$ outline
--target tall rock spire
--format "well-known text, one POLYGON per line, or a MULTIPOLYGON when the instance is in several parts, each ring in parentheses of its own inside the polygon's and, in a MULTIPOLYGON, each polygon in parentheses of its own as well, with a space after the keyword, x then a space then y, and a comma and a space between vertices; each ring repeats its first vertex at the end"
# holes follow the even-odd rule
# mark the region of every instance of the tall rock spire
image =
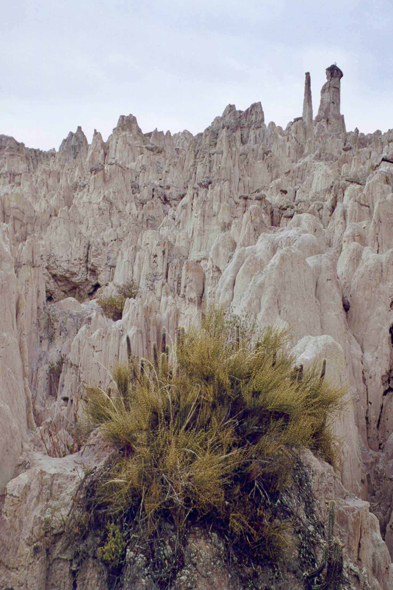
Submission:
POLYGON ((304 100, 303 103, 303 121, 307 127, 308 126, 312 125, 313 121, 313 110, 312 101, 311 84, 311 80, 310 73, 306 71, 305 78, 304 100))
POLYGON ((327 82, 323 86, 321 90, 321 99, 318 114, 315 120, 317 122, 325 122, 332 132, 345 132, 345 125, 344 118, 340 112, 340 81, 343 76, 343 73, 339 67, 335 64, 326 69, 327 82))

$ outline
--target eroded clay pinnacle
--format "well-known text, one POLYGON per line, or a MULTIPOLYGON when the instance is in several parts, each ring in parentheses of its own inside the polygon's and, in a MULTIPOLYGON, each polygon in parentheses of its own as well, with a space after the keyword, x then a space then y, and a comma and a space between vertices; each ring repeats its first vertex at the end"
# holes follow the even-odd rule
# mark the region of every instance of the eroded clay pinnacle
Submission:
POLYGON ((345 132, 345 125, 344 118, 340 112, 340 82, 343 75, 342 70, 335 64, 333 64, 326 69, 327 82, 323 86, 321 90, 321 99, 318 114, 315 120, 317 122, 325 122, 332 132, 345 132))
POLYGON ((312 125, 313 119, 312 95, 311 90, 311 80, 310 73, 306 71, 305 78, 304 100, 303 103, 303 121, 307 126, 312 125))

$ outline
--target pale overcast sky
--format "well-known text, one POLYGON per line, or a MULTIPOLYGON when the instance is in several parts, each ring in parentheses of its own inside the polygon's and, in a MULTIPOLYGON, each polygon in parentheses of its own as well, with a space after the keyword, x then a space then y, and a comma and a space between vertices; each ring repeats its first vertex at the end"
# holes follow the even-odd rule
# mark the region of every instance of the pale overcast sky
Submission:
POLYGON ((144 133, 156 128, 176 132, 187 128, 193 133, 202 132, 229 102, 244 110, 253 102, 261 101, 267 123, 272 120, 283 126, 302 112, 304 73, 310 70, 315 116, 319 102, 320 89, 325 80, 325 68, 335 62, 344 72, 342 83, 342 107, 348 131, 358 126, 362 132, 393 129, 393 0, 302 0, 1 0, 1 17, 0 133, 11 135, 28 146, 44 149, 57 148, 69 131, 81 125, 90 142, 95 127, 107 138, 121 114, 135 114, 144 133))

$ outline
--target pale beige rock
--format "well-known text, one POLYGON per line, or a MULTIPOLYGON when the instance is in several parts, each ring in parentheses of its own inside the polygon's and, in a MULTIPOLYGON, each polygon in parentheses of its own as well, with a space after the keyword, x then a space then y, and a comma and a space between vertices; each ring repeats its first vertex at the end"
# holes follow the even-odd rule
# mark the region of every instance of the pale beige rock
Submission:
POLYGON ((362 477, 362 462, 359 447, 359 439, 355 421, 354 408, 352 401, 352 393, 350 387, 350 381, 344 352, 340 345, 329 335, 315 337, 307 335, 299 341, 294 350, 298 363, 306 367, 317 365, 321 372, 326 361, 325 378, 332 386, 341 388, 346 392, 345 399, 346 404, 345 408, 334 420, 332 430, 337 439, 340 446, 339 467, 343 484, 346 488, 355 491, 359 496, 363 490, 360 484, 362 477))
POLYGON ((85 470, 102 465, 110 452, 96 435, 90 441, 83 452, 60 459, 49 457, 40 453, 31 453, 20 475, 9 482, 0 518, 0 545, 1 549, 0 570, 0 587, 12 587, 16 590, 37 590, 43 588, 71 590, 73 586, 73 578, 71 564, 74 548, 57 542, 64 534, 70 512, 73 497, 84 476, 85 470))
POLYGON ((29 427, 34 427, 30 393, 28 385, 28 362, 24 318, 25 310, 21 295, 18 291, 18 286, 13 263, 13 259, 10 252, 10 243, 6 226, 0 225, 0 299, 2 303, 2 310, 0 318, 0 494, 4 493, 4 488, 13 475, 29 427))
POLYGON ((327 81, 324 85, 321 91, 321 99, 318 114, 316 118, 316 122, 322 121, 326 123, 328 128, 335 132, 345 132, 345 126, 343 117, 340 112, 340 81, 343 76, 342 71, 335 64, 326 69, 326 73, 327 81))
POLYGON ((200 305, 204 290, 204 273, 203 269, 199 263, 191 261, 187 261, 183 267, 181 289, 181 295, 189 302, 200 305))
POLYGON ((210 254, 213 263, 223 272, 231 258, 236 248, 236 242, 228 231, 222 234, 217 238, 212 247, 210 254))
POLYGON ((363 501, 346 491, 330 466, 320 464, 308 450, 303 457, 311 473, 313 491, 318 500, 318 506, 327 517, 330 500, 335 502, 336 521, 337 527, 335 533, 345 544, 344 552, 350 563, 349 570, 355 574, 359 587, 377 589, 390 590, 393 583, 391 568, 391 561, 388 549, 381 539, 378 520, 369 510, 370 506, 368 502, 363 501), (324 510, 322 507, 325 500, 324 510))
POLYGON ((380 443, 385 442, 390 433, 389 415, 384 415, 390 399, 390 392, 385 385, 389 380, 388 376, 391 368, 392 343, 389 331, 392 321, 390 305, 393 298, 393 250, 389 250, 384 254, 377 254, 371 247, 362 247, 358 242, 352 242, 345 246, 338 262, 338 272, 344 291, 349 298, 351 307, 347 315, 350 329, 359 343, 364 355, 363 360, 364 383, 366 388, 366 398, 363 403, 363 412, 367 419, 367 436, 369 444, 373 449, 377 449, 380 443))
POLYGON ((90 146, 81 128, 65 139, 59 152, 31 150, 11 138, 0 135, 0 220, 8 226, 9 244, 0 258, 5 279, 0 285, 4 313, 0 322, 11 344, 0 361, 0 372, 10 368, 19 386, 11 391, 8 382, 0 379, 3 420, 8 436, 0 436, 0 445, 12 435, 14 442, 8 452, 6 480, 11 476, 28 424, 29 384, 41 419, 68 416, 73 402, 81 397, 85 383, 109 384, 111 368, 119 361, 126 362, 130 351, 137 356, 150 355, 164 325, 173 339, 179 325, 198 323, 203 309, 214 301, 262 326, 274 323, 292 328, 293 343, 308 337, 309 354, 321 358, 325 349, 347 377, 352 404, 343 423, 336 424, 345 434, 344 480, 347 487, 365 498, 369 497, 388 538, 393 500, 377 503, 388 482, 383 473, 390 455, 383 450, 393 432, 391 374, 393 368, 392 317, 393 285, 391 229, 393 166, 390 162, 393 132, 368 134, 346 132, 340 109, 340 70, 328 67, 328 80, 323 89, 317 120, 312 124, 311 84, 307 77, 303 118, 290 123, 286 129, 266 123, 260 102, 243 112, 230 105, 204 132, 194 136, 187 131, 174 135, 157 131, 144 134, 133 115, 122 116, 106 143, 96 131, 90 146), (111 294, 132 279, 140 289, 136 299, 127 301, 121 321, 106 319, 94 299, 99 293, 111 294), (359 447, 365 460, 379 466, 373 481, 366 482, 364 465, 359 462, 359 447), (56 389, 49 385, 49 370, 60 358, 64 360, 56 389))
POLYGON ((310 74, 308 71, 305 75, 305 88, 304 92, 303 111, 303 121, 306 126, 311 126, 313 121, 312 93, 311 92, 311 81, 310 74))
POLYGON ((75 312, 77 313, 82 311, 82 307, 81 303, 74 298, 70 297, 57 302, 57 308, 64 312, 75 312))

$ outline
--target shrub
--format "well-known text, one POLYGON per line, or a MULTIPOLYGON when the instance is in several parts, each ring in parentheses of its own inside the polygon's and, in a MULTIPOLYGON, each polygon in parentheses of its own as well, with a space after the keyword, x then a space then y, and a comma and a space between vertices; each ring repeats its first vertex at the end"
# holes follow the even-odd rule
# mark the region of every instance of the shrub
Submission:
POLYGON ((111 522, 107 523, 107 536, 105 544, 97 550, 97 555, 103 562, 107 564, 110 569, 117 569, 121 564, 124 558, 124 554, 126 545, 121 531, 119 526, 111 522))
POLYGON ((121 295, 117 296, 99 297, 98 302, 103 311, 105 316, 112 320, 116 321, 122 318, 122 313, 126 302, 126 298, 121 295))
POLYGON ((138 288, 136 284, 133 280, 132 280, 118 287, 118 292, 120 296, 122 296, 127 299, 131 299, 136 298, 136 297, 138 293, 138 288))
POLYGON ((124 307, 127 299, 133 298, 137 297, 138 289, 134 281, 131 281, 117 288, 118 294, 106 297, 102 296, 98 298, 98 302, 106 316, 107 317, 115 321, 121 319, 124 307))
POLYGON ((154 535, 161 523, 170 520, 180 534, 190 522, 207 523, 251 555, 276 559, 285 545, 287 524, 277 519, 274 507, 281 492, 288 482, 296 449, 308 447, 332 462, 334 445, 329 425, 332 415, 342 407, 343 391, 326 384, 323 370, 297 368, 288 348, 284 334, 271 329, 259 333, 227 319, 221 310, 212 309, 204 318, 201 329, 179 330, 176 346, 169 353, 164 332, 161 346, 153 345, 153 362, 131 362, 129 367, 116 367, 114 375, 114 386, 105 392, 97 387, 87 388, 89 402, 87 411, 93 424, 100 427, 103 438, 118 446, 121 452, 109 471, 95 489, 95 503, 111 518, 136 520, 149 535, 154 535))

